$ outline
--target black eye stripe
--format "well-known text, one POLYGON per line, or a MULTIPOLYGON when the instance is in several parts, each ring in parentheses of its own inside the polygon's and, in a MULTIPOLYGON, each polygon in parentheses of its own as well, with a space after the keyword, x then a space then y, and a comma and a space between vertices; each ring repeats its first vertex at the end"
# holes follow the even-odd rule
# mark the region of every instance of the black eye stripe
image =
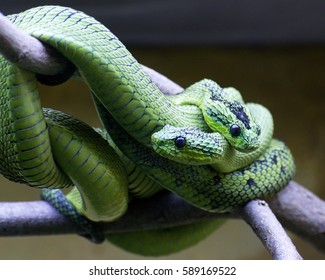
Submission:
POLYGON ((234 103, 229 105, 230 110, 236 117, 238 119, 243 122, 243 123, 247 129, 249 129, 251 128, 249 118, 245 111, 244 110, 243 105, 236 101, 234 103))
POLYGON ((186 139, 187 138, 180 136, 176 138, 175 139, 175 146, 178 148, 183 148, 186 144, 186 139))

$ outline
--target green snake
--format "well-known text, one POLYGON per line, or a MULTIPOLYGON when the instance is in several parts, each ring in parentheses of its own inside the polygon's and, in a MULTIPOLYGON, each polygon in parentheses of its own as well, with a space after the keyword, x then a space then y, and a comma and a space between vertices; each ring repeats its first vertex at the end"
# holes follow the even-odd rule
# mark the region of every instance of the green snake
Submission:
MULTIPOLYGON (((293 160, 289 150, 283 143, 271 139, 273 125, 265 126, 254 121, 254 115, 233 90, 224 90, 212 80, 203 80, 190 87, 177 97, 169 98, 163 95, 122 43, 104 26, 91 17, 69 8, 54 6, 45 6, 31 9, 16 15, 9 16, 10 20, 28 34, 53 47, 67 58, 75 67, 92 92, 104 130, 99 133, 71 116, 50 109, 42 109, 37 90, 37 79, 44 81, 41 77, 18 67, 0 57, 0 120, 2 124, 0 132, 0 171, 8 179, 35 187, 46 188, 62 188, 76 185, 68 198, 80 213, 94 221, 114 221, 125 213, 129 201, 134 197, 149 197, 163 188, 174 192, 195 206, 207 211, 226 212, 255 198, 274 194, 284 187, 294 174, 293 160), (169 158, 163 157, 152 148, 152 137, 169 126, 196 129, 205 133, 218 132, 218 144, 225 148, 225 155, 220 163, 198 165, 179 163, 176 155, 169 158)), ((115 243, 123 243, 116 236, 115 243)), ((50 80, 56 77, 45 77, 50 80)))

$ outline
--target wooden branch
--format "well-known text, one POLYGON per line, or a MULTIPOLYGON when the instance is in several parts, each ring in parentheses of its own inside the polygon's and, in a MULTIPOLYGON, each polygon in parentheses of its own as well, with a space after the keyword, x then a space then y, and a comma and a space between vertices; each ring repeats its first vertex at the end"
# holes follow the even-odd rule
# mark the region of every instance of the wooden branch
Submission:
MULTIPOLYGON (((206 220, 231 218, 242 217, 252 228, 274 259, 301 259, 301 257, 272 212, 265 202, 260 200, 255 200, 236 210, 235 213, 221 214, 214 214, 203 211, 192 206, 176 195, 167 191, 159 194, 149 199, 136 201, 130 205, 129 210, 122 218, 115 222, 107 223, 98 223, 97 227, 101 232, 109 233, 124 232, 153 229, 169 228, 181 225, 193 223, 206 220)), ((6 202, 0 203, 0 236, 10 236, 43 235, 76 233, 81 235, 85 232, 81 231, 45 201, 35 201, 33 202, 6 202)))
POLYGON ((51 47, 43 44, 38 40, 30 36, 22 31, 13 24, 4 16, 0 12, 0 35, 1 49, 0 51, 8 60, 24 69, 27 69, 33 72, 44 75, 60 75, 66 72, 70 72, 73 65, 51 47))
MULTIPOLYGON (((105 233, 128 232, 126 231, 153 229, 171 227, 178 225, 186 224, 213 218, 212 214, 202 211, 190 205, 176 195, 166 191, 154 196, 149 199, 135 201, 131 203, 127 212, 122 218, 115 222, 105 223, 98 223, 98 228, 105 233)), ((34 201, 30 202, 4 202, 0 203, 0 236, 14 236, 37 235, 64 234, 71 233, 83 234, 83 232, 63 216, 46 201, 34 201)), ((224 218, 224 215, 219 216, 224 218)))
MULTIPOLYGON (((175 195, 166 192, 144 201, 135 202, 130 205, 130 211, 121 219, 115 223, 100 224, 100 229, 106 232, 115 232, 154 228, 169 227, 194 222, 199 220, 241 216, 253 229, 274 258, 284 259, 300 259, 300 256, 276 219, 265 203, 253 201, 231 214, 213 214, 201 211, 191 206, 175 195)), ((37 40, 23 33, 0 14, 0 51, 7 59, 21 67, 44 75, 56 75, 61 74, 70 69, 71 65, 52 49, 43 45, 37 40)), ((0 236, 30 235, 49 234, 77 233, 77 229, 45 202, 41 201, 34 202, 24 202, 0 203, 0 236)), ((299 192, 294 194, 297 188, 297 183, 291 183, 270 202, 275 213, 280 213, 283 208, 292 210, 281 214, 281 221, 293 230, 315 244, 321 250, 325 253, 324 230, 324 202, 309 193, 306 195, 307 190, 301 187, 299 192), (310 203, 318 203, 322 207, 320 213, 310 212, 310 208, 303 211, 305 205, 304 200, 308 196, 310 203), (291 193, 297 201, 292 205, 292 201, 285 198, 291 193), (313 233, 309 234, 307 224, 313 227, 313 233), (304 218, 300 219, 300 213, 304 213, 304 218)), ((165 94, 175 94, 183 89, 160 74, 151 69, 144 67, 153 80, 165 94)))
POLYGON ((286 188, 285 188, 274 197, 268 200, 270 207, 283 225, 288 229, 304 239, 312 243, 315 248, 325 253, 325 202, 307 189, 292 180, 286 188))
POLYGON ((274 259, 280 260, 297 259, 302 259, 291 240, 265 201, 261 200, 254 200, 242 207, 238 208, 235 212, 241 217, 248 223, 267 249, 274 259))

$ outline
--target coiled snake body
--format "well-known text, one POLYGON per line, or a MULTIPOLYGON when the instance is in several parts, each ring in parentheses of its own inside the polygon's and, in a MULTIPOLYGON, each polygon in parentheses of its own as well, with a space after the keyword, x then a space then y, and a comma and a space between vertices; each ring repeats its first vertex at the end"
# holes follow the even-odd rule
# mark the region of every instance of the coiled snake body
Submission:
POLYGON ((94 221, 113 221, 123 215, 127 209, 130 192, 132 197, 148 197, 163 187, 174 192, 195 206, 207 211, 220 212, 228 211, 255 198, 274 194, 286 185, 294 173, 293 159, 287 147, 279 141, 272 140, 273 123, 270 115, 259 115, 260 105, 245 105, 231 89, 223 90, 215 83, 209 80, 204 80, 187 89, 180 97, 169 98, 163 95, 120 41, 105 27, 91 17, 69 8, 54 6, 43 6, 9 17, 11 21, 32 36, 53 47, 71 61, 92 92, 105 131, 100 131, 102 136, 90 127, 70 116, 50 109, 42 109, 37 90, 37 78, 35 74, 21 69, 0 57, 0 118, 2 125, 0 132, 0 171, 6 178, 32 186, 44 188, 60 188, 76 185, 68 198, 80 213, 94 221), (152 148, 155 133, 167 134, 168 125, 185 128, 185 132, 197 129, 206 133, 213 133, 217 136, 216 146, 220 145, 225 150, 218 163, 190 164, 178 162, 178 156, 163 157, 152 148))

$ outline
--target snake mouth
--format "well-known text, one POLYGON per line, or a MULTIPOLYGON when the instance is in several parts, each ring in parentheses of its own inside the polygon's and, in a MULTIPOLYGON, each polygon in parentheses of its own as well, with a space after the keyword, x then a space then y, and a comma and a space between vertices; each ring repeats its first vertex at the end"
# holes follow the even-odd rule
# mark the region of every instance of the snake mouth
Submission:
POLYGON ((255 151, 258 147, 259 149, 259 141, 256 139, 249 141, 246 142, 246 145, 244 149, 240 151, 243 152, 250 152, 255 151))
POLYGON ((238 150, 239 152, 246 153, 252 152, 259 148, 260 144, 258 138, 250 139, 249 140, 244 138, 243 140, 238 143, 230 143, 230 145, 232 145, 234 149, 238 150))

